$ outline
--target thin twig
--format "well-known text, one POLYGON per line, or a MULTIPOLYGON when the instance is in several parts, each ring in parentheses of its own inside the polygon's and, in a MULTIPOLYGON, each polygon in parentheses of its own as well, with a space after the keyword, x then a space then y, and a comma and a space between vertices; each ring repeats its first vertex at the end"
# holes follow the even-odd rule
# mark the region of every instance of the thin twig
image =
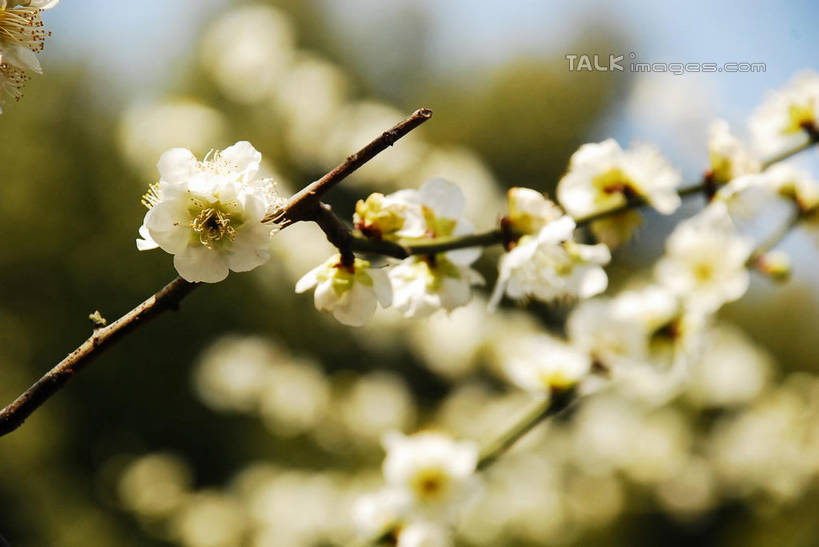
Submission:
POLYGON ((544 396, 537 398, 522 416, 506 431, 487 445, 481 452, 477 466, 479 470, 485 469, 542 421, 550 417, 561 414, 571 408, 577 399, 576 390, 572 389, 564 391, 556 391, 549 397, 544 396))
POLYGON ((178 277, 155 294, 117 320, 107 326, 96 329, 88 339, 0 412, 0 436, 7 434, 16 429, 37 409, 89 362, 107 347, 133 330, 139 325, 152 319, 164 311, 177 309, 180 301, 199 284, 188 282, 178 277))
POLYGON ((388 147, 393 145, 396 141, 432 117, 432 111, 426 108, 422 108, 415 111, 411 116, 385 132, 319 179, 304 188, 290 198, 285 206, 264 218, 262 222, 274 222, 285 226, 301 220, 312 220, 318 203, 322 196, 341 181, 388 147))
MULTIPOLYGON (((142 324, 152 319, 165 310, 177 308, 181 300, 199 284, 188 282, 178 277, 155 294, 108 326, 96 329, 88 339, 0 412, 0 436, 6 435, 19 427, 27 418, 70 380, 81 369, 105 348, 142 324)), ((315 220, 325 232, 332 243, 343 250, 348 248, 347 240, 352 237, 350 231, 332 212, 329 207, 320 202, 321 196, 346 177, 403 136, 431 117, 432 113, 429 109, 422 108, 391 129, 386 131, 337 167, 293 196, 275 215, 265 219, 280 223, 283 227, 302 220, 315 220)))

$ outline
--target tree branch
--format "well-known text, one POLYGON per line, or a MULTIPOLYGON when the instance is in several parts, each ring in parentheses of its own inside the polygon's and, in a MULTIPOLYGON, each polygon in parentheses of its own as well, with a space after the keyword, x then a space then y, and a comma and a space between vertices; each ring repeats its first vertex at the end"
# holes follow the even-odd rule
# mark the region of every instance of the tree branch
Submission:
POLYGON ((180 301, 195 288, 199 285, 178 277, 159 291, 123 316, 106 327, 96 329, 88 339, 0 412, 0 437, 16 429, 37 409, 87 364, 107 347, 133 330, 139 325, 152 319, 164 311, 177 309, 180 301))
MULTIPOLYGON (((176 309, 183 298, 199 285, 178 277, 158 292, 108 326, 97 329, 88 339, 0 412, 0 436, 6 435, 21 426, 26 419, 69 381, 78 372, 104 349, 139 326, 169 309, 176 309)), ((327 235, 329 240, 341 250, 343 258, 346 250, 351 248, 348 242, 352 237, 350 230, 333 214, 329 207, 320 201, 322 195, 375 156, 431 117, 431 110, 423 108, 416 111, 408 118, 382 134, 320 179, 312 183, 290 198, 285 206, 263 220, 277 222, 284 227, 301 220, 315 220, 327 235)))
POLYGON ((285 206, 265 217, 262 222, 273 222, 285 226, 301 220, 313 220, 321 197, 333 187, 388 147, 393 145, 396 141, 432 117, 432 111, 426 108, 422 108, 415 111, 411 116, 385 132, 319 179, 304 188, 290 198, 285 206))

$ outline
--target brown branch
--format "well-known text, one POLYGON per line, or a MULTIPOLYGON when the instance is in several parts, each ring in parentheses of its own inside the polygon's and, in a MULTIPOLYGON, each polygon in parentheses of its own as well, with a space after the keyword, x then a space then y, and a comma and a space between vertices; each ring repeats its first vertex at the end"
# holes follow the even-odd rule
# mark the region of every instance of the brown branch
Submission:
POLYGON ((179 301, 200 284, 188 282, 178 277, 155 294, 108 326, 96 329, 88 339, 0 412, 0 436, 6 435, 16 429, 38 408, 55 393, 90 361, 110 345, 139 326, 167 310, 178 309, 179 301))
POLYGON ((393 145, 396 141, 432 117, 432 111, 426 108, 422 108, 417 110, 408 118, 382 134, 321 178, 307 186, 290 198, 285 206, 264 218, 262 222, 274 222, 285 226, 301 220, 313 220, 317 213, 318 204, 322 196, 341 181, 388 147, 393 145))
MULTIPOLYGON (((0 412, 0 437, 16 429, 90 361, 104 349, 143 323, 152 319, 167 309, 176 309, 180 301, 200 283, 189 283, 178 277, 158 292, 108 326, 96 329, 88 339, 0 412)), ((396 141, 430 118, 433 112, 422 107, 408 118, 382 134, 320 179, 312 183, 290 198, 285 206, 263 220, 280 223, 283 227, 302 220, 315 220, 327 235, 329 240, 341 250, 343 256, 353 256, 349 242, 352 237, 350 230, 335 216, 327 205, 320 203, 321 196, 338 183, 396 141)))

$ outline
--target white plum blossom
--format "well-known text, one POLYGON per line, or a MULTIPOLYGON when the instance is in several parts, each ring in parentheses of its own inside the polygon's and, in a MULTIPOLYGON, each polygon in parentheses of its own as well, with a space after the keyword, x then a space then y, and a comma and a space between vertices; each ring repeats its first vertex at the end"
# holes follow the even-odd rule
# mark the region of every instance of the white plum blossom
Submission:
POLYGON ((0 0, 0 114, 7 95, 18 101, 22 95, 22 87, 29 78, 28 71, 41 74, 42 70, 36 54, 43 50, 45 39, 51 34, 43 28, 41 12, 57 5, 60 0, 37 0, 19 1, 0 0))
POLYGON ((811 212, 819 207, 819 182, 809 173, 786 163, 777 164, 766 170, 766 174, 776 192, 780 195, 793 200, 802 212, 811 212))
POLYGON ((439 519, 446 518, 469 496, 475 484, 475 473, 478 460, 478 445, 470 441, 456 441, 442 433, 428 431, 409 436, 394 431, 383 438, 386 455, 383 465, 383 474, 388 487, 402 493, 408 501, 410 515, 439 519))
POLYGON ((636 373, 643 378, 654 377, 658 380, 679 380, 680 365, 697 352, 705 316, 697 310, 688 310, 678 295, 659 285, 648 285, 642 288, 623 291, 613 299, 599 298, 583 302, 573 310, 567 321, 567 332, 573 346, 588 353, 593 361, 609 370, 615 378, 623 376, 634 380, 636 373))
POLYGON ((588 298, 605 290, 608 283, 607 275, 602 267, 612 259, 608 247, 602 244, 592 245, 578 244, 572 240, 575 223, 568 215, 564 216, 546 225, 535 235, 523 236, 514 248, 501 258, 499 266, 499 277, 490 301, 490 308, 496 307, 504 293, 511 298, 519 300, 530 296, 545 302, 568 297, 588 298))
POLYGON ((511 353, 505 356, 504 368, 511 381, 523 389, 540 393, 549 393, 553 390, 563 390, 571 388, 583 379, 591 371, 591 361, 588 354, 580 351, 563 341, 553 336, 541 333, 520 339, 511 353))
POLYGON ((755 148, 762 154, 772 155, 805 143, 806 131, 816 133, 819 129, 819 74, 811 71, 806 71, 798 74, 782 89, 773 93, 755 111, 748 122, 755 148))
POLYGON ((599 143, 584 144, 571 156, 568 171, 559 182, 557 188, 557 197, 560 204, 573 218, 578 219, 625 205, 630 197, 644 197, 659 213, 670 214, 678 208, 681 202, 676 190, 681 181, 680 176, 653 146, 642 144, 624 151, 615 140, 609 139, 599 143))
POLYGON ((407 507, 408 498, 401 490, 390 488, 383 488, 377 491, 368 493, 358 497, 353 505, 353 519, 358 533, 361 537, 369 539, 377 538, 400 526, 403 522, 407 507))
POLYGON ((378 304, 385 308, 390 306, 392 299, 392 289, 387 275, 383 269, 370 268, 370 262, 356 257, 352 264, 346 265, 340 255, 335 255, 303 276, 296 284, 296 292, 301 293, 315 287, 314 300, 317 310, 330 312, 339 322, 351 326, 362 326, 372 318, 378 304))
POLYGON ((368 238, 391 240, 402 238, 419 238, 424 236, 426 228, 424 219, 419 202, 414 199, 405 199, 411 196, 399 192, 385 196, 379 193, 370 194, 366 200, 359 200, 356 205, 354 216, 354 226, 368 238))
POLYGON ((506 218, 511 229, 520 234, 532 234, 536 233, 547 224, 563 216, 563 211, 555 203, 548 199, 541 193, 533 189, 520 187, 513 187, 508 190, 508 214, 506 218))
POLYGON ((270 179, 258 179, 261 154, 244 140, 220 152, 213 152, 199 162, 189 150, 180 148, 172 149, 162 155, 157 165, 161 180, 153 185, 143 201, 149 209, 139 232, 142 238, 137 240, 138 250, 146 250, 159 247, 174 256, 174 266, 181 277, 191 282, 217 282, 226 278, 230 270, 238 272, 252 270, 269 260, 269 240, 273 228, 261 222, 267 213, 283 203, 270 179))
MULTIPOLYGON (((481 255, 481 248, 465 248, 442 253, 412 256, 391 267, 388 272, 393 288, 393 306, 406 317, 425 317, 442 308, 449 311, 468 303, 471 298, 471 285, 483 284, 483 278, 469 266, 481 255)), ((416 208, 417 213, 407 213, 408 220, 419 213, 422 220, 419 230, 416 220, 410 220, 409 233, 401 239, 412 242, 428 242, 448 239, 473 233, 473 225, 463 217, 465 206, 465 197, 458 187, 441 179, 433 179, 423 184, 419 190, 402 190, 385 197, 390 199, 392 203, 404 203, 408 210, 416 208)))
POLYGON ((425 318, 441 308, 449 312, 468 303, 471 298, 471 285, 483 284, 484 280, 477 271, 473 270, 469 265, 455 262, 461 255, 454 253, 425 256, 415 256, 405 259, 387 271, 393 288, 393 306, 406 317, 425 318), (456 255, 450 259, 447 255, 456 255))
POLYGON ((396 547, 450 547, 454 544, 452 538, 452 533, 445 527, 439 524, 427 521, 418 521, 410 524, 400 530, 397 541, 396 547))
POLYGON ((660 283, 685 300, 688 306, 706 313, 715 311, 725 303, 739 298, 747 290, 749 279, 746 263, 752 251, 752 245, 749 239, 740 235, 736 230, 723 202, 713 202, 701 213, 679 224, 667 240, 666 254, 655 266, 655 276, 660 283))
POLYGON ((720 183, 726 183, 740 176, 759 172, 761 168, 760 162, 741 141, 732 134, 728 122, 719 118, 710 124, 708 136, 708 146, 710 166, 710 174, 712 181, 720 183))

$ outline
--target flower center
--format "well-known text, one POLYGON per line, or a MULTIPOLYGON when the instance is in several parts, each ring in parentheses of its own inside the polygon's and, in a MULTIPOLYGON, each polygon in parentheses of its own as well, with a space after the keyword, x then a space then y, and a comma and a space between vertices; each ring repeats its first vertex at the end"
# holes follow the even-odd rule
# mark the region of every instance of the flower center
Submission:
POLYGON ((235 227, 231 226, 231 216, 217 208, 213 207, 208 207, 202 209, 198 215, 191 221, 190 226, 199 236, 200 243, 210 249, 214 249, 214 244, 220 242, 224 239, 232 240, 235 239, 236 231, 235 227))
POLYGON ((43 29, 43 23, 40 15, 41 9, 29 7, 18 7, 4 10, 0 9, 0 40, 23 46, 30 49, 36 53, 43 51, 44 41, 51 33, 43 29))
POLYGON ((419 498, 427 501, 437 499, 441 497, 446 489, 448 481, 447 475, 441 469, 426 469, 417 474, 413 482, 413 488, 419 498))

